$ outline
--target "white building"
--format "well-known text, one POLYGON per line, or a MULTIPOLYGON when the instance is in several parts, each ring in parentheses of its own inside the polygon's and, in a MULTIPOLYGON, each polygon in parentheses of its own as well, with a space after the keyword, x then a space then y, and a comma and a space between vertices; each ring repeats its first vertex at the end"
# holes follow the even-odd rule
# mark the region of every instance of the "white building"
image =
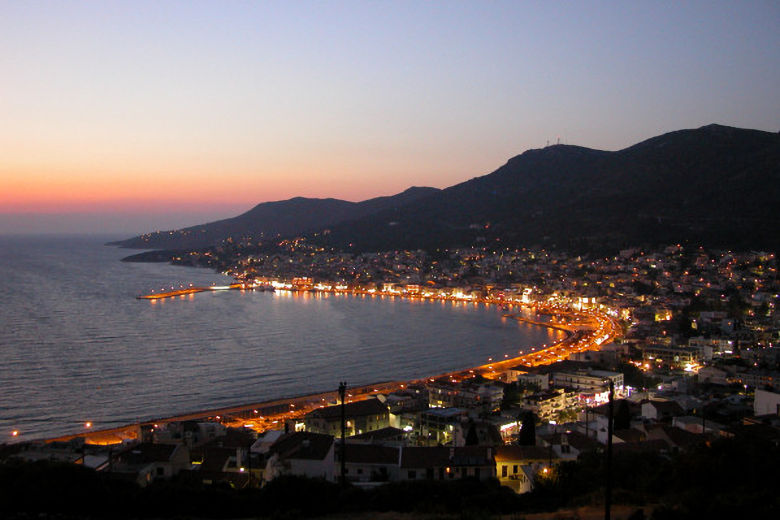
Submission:
POLYGON ((552 379, 553 386, 561 388, 569 388, 585 392, 598 392, 608 388, 609 381, 613 382, 616 391, 622 391, 624 384, 624 377, 622 373, 599 370, 575 370, 577 371, 559 372, 552 372, 552 379))
POLYGON ((269 455, 264 474, 265 481, 269 481, 281 475, 290 475, 320 478, 330 481, 334 481, 334 438, 328 435, 306 432, 296 432, 281 436, 269 449, 269 455))
POLYGON ((767 390, 755 389, 754 410, 754 415, 758 416, 763 415, 780 415, 780 393, 767 390))

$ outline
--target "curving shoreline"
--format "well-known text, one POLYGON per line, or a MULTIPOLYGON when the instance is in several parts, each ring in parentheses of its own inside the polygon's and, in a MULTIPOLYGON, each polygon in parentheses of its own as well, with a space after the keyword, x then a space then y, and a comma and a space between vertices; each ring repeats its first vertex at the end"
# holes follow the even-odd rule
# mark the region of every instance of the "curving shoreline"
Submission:
MULTIPOLYGON (((534 325, 567 332, 566 337, 549 345, 537 348, 518 356, 495 361, 487 364, 414 380, 382 382, 350 388, 349 401, 364 399, 376 394, 402 390, 410 384, 419 384, 440 378, 457 379, 472 377, 478 374, 490 379, 500 379, 506 370, 521 365, 534 366, 556 362, 573 353, 596 348, 618 334, 620 329, 614 319, 602 313, 592 312, 577 312, 555 306, 536 304, 531 306, 487 299, 465 300, 490 305, 529 307, 537 312, 572 321, 551 323, 528 319, 516 313, 508 313, 503 316, 534 325)), ((140 439, 142 431, 154 428, 161 424, 188 420, 217 421, 230 426, 243 426, 260 432, 276 428, 279 423, 300 417, 313 410, 336 402, 338 398, 337 391, 324 392, 193 412, 162 418, 148 420, 113 428, 91 431, 44 439, 43 442, 66 441, 82 438, 89 444, 105 445, 140 439)), ((404 298, 416 299, 405 295, 390 294, 404 298)), ((383 296, 374 292, 365 292, 373 296, 383 296)), ((432 299, 454 300, 454 298, 425 298, 432 299)))

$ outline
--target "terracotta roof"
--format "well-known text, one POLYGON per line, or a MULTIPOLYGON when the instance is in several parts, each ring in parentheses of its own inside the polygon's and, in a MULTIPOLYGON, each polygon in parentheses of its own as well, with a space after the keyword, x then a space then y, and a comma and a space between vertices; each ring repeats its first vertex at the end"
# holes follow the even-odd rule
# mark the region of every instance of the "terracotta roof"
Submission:
POLYGON ((446 447, 406 447, 402 449, 401 464, 401 468, 417 468, 444 467, 450 465, 450 448, 446 447))
POLYGON ((493 453, 495 449, 483 446, 465 446, 455 448, 451 459, 453 466, 472 466, 495 465, 493 453))
MULTIPOLYGON (((372 415, 388 414, 388 406, 377 399, 367 399, 365 400, 348 403, 344 406, 346 417, 354 417, 372 415)), ((307 414, 306 418, 315 417, 330 420, 338 420, 341 416, 341 405, 337 405, 317 409, 307 414)))
POLYGON ((401 468, 430 468, 450 466, 473 466, 494 465, 493 454, 497 448, 480 446, 448 447, 437 446, 435 447, 406 447, 402 449, 401 462, 401 468))
POLYGON ((269 455, 277 454, 281 458, 316 460, 323 460, 327 455, 334 442, 334 438, 329 435, 320 434, 309 432, 295 432, 281 436, 270 448, 269 455))
MULTIPOLYGON (((398 448, 372 445, 358 444, 347 444, 346 449, 346 462, 351 463, 376 464, 398 464, 398 448)), ((340 444, 338 444, 337 448, 340 453, 340 444)))
POLYGON ((662 415, 675 416, 681 416, 685 414, 684 410, 681 407, 677 402, 673 401, 657 401, 653 400, 647 402, 652 405, 653 405, 657 412, 662 415))
POLYGON ((404 431, 400 429, 392 427, 386 427, 376 430, 370 431, 357 435, 347 437, 348 440, 354 439, 355 440, 382 440, 402 438, 404 434, 404 431))

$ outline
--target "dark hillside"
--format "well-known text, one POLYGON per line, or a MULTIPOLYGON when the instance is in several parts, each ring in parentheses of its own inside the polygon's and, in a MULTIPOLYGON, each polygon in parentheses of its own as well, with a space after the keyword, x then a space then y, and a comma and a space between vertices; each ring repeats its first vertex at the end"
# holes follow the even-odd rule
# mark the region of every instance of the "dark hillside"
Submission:
POLYGON ((299 197, 283 201, 268 202, 259 204, 250 210, 236 217, 176 230, 154 232, 109 244, 128 248, 151 249, 192 249, 217 245, 230 238, 236 240, 249 237, 255 240, 260 240, 280 236, 298 235, 317 230, 347 220, 362 218, 373 213, 403 205, 437 192, 435 188, 414 187, 394 196, 379 197, 356 203, 337 199, 315 199, 299 197))
POLYGON ((666 134, 614 153, 560 145, 524 152, 487 176, 479 177, 431 195, 424 201, 335 226, 328 238, 331 244, 345 248, 352 242, 354 250, 411 249, 498 242, 510 246, 545 245, 573 249, 611 249, 633 244, 687 242, 718 247, 749 249, 777 249, 780 237, 777 205, 780 200, 780 135, 772 133, 713 125, 666 134))

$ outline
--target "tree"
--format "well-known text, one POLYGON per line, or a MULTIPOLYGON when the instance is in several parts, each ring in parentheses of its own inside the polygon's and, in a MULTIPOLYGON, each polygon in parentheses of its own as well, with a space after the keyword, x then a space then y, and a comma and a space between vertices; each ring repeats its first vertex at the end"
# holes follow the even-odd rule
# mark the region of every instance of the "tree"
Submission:
POLYGON ((527 446, 533 446, 536 444, 535 425, 536 419, 534 413, 531 411, 527 411, 522 416, 522 422, 521 429, 518 441, 520 445, 527 446))
POLYGON ((501 409, 504 410, 508 409, 515 405, 519 402, 522 395, 521 389, 517 381, 512 383, 504 387, 503 396, 501 404, 501 409))
POLYGON ((468 430, 465 441, 465 446, 474 446, 479 444, 479 440, 475 424, 473 421, 470 421, 468 430))
POLYGON ((630 428, 630 421, 631 417, 629 407, 627 401, 624 399, 618 401, 617 408, 613 419, 614 423, 614 430, 622 430, 630 428))

